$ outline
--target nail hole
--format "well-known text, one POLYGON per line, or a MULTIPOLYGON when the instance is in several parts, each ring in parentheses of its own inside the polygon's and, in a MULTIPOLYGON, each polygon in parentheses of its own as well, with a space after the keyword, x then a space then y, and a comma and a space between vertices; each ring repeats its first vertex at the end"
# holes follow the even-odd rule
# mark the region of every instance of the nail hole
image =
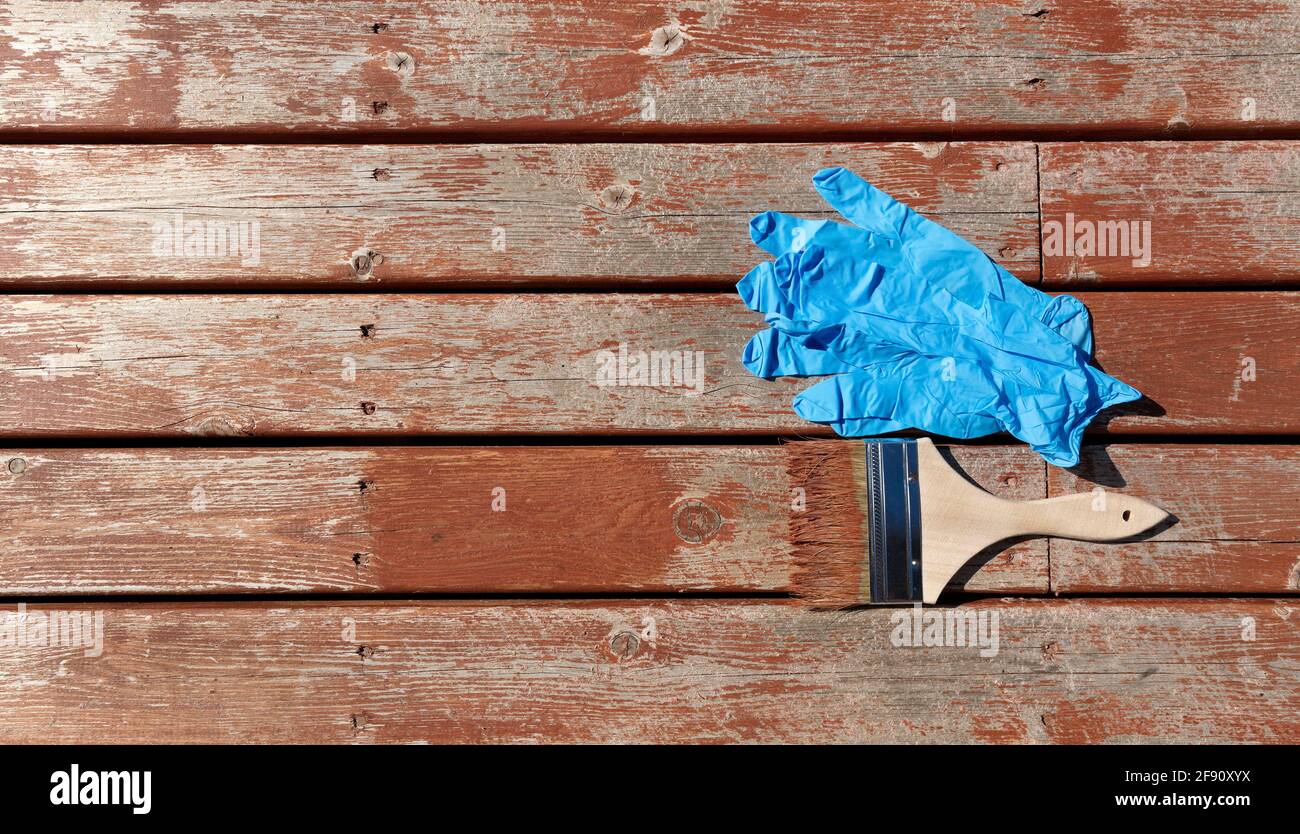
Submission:
POLYGON ((385 23, 376 23, 371 26, 372 33, 379 34, 389 29, 389 25, 385 23))
POLYGON ((372 106, 373 112, 377 115, 384 113, 388 109, 389 105, 387 101, 373 101, 372 106))
POLYGON ((1131 515, 1131 511, 1125 509, 1122 514, 1122 519, 1126 522, 1130 520, 1131 515))
POLYGON ((373 338, 376 331, 376 324, 364 324, 359 327, 362 338, 373 338))

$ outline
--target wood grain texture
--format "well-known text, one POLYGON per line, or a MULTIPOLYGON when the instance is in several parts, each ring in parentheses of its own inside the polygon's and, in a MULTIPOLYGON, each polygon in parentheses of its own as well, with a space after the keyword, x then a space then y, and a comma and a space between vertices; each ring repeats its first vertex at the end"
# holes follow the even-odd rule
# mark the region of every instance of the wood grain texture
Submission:
POLYGON ((39 436, 67 434, 152 435, 437 434, 707 431, 756 434, 799 425, 788 405, 799 386, 792 381, 769 383, 756 379, 738 362, 741 347, 762 322, 733 296, 697 295, 457 295, 11 296, 0 300, 5 392, 19 402, 8 432, 39 436), (650 351, 678 354, 679 381, 660 364, 651 376, 650 351), (622 344, 630 357, 645 351, 644 376, 619 358, 622 344), (612 385, 600 385, 602 368, 612 385))
MULTIPOLYGON (((788 403, 806 380, 757 380, 738 362, 742 346, 763 323, 731 294, 302 295, 68 296, 10 296, 0 299, 0 394, 14 406, 0 414, 0 435, 11 437, 88 436, 290 435, 656 433, 798 433, 826 436, 828 432, 795 416, 788 403), (636 376, 629 359, 618 376, 620 344, 632 355, 656 351, 702 362, 703 377, 636 376), (601 385, 597 373, 603 367, 613 382, 658 381, 659 385, 601 385)), ((1122 432, 1282 433, 1300 430, 1297 402, 1300 371, 1294 336, 1300 329, 1300 295, 1293 293, 1178 293, 1082 293, 1093 312, 1101 365, 1145 394, 1153 401, 1107 412, 1094 425, 1122 432), (1243 381, 1244 363, 1254 365, 1254 381, 1243 381)))
MULTIPOLYGON (((336 449, 226 449, 0 450, 0 521, 6 556, 0 562, 0 593, 11 595, 371 592, 388 593, 546 593, 790 592, 794 560, 789 529, 797 497, 787 470, 792 445, 752 447, 392 447, 336 449)), ((1024 501, 1045 495, 1043 464, 1026 449, 952 447, 951 453, 968 476, 1004 497, 1024 501)), ((1046 593, 1046 541, 1041 539, 1019 543, 959 575, 950 590, 990 593, 1046 593)))
POLYGON ((1140 390, 1147 399, 1108 410, 1091 425, 1090 431, 1120 433, 1286 434, 1300 432, 1300 355, 1294 334, 1300 331, 1300 294, 1292 292, 1179 292, 1098 292, 1076 293, 1092 311, 1096 344, 1096 359, 1102 368, 1140 390))
POLYGON ((1197 0, 1172 6, 1159 0, 1054 4, 1016 0, 925 0, 900 13, 896 3, 819 0, 792 5, 753 0, 666 5, 648 0, 553 0, 549 2, 311 2, 283 0, 234 4, 188 0, 156 3, 7 3, 0 18, 0 58, 7 72, 0 128, 15 136, 54 132, 173 135, 403 133, 537 135, 634 135, 900 133, 1060 132, 1176 136, 1189 131, 1252 132, 1300 125, 1295 97, 1300 8, 1293 0, 1197 0), (1243 119, 1243 97, 1256 99, 1254 117, 1243 119))
POLYGON ((14 146, 0 148, 0 286, 76 289, 187 286, 249 287, 493 287, 709 284, 726 290, 766 255, 749 241, 748 221, 760 211, 777 210, 813 217, 836 216, 810 185, 812 174, 824 166, 845 165, 966 237, 1030 284, 1038 281, 1036 149, 1028 143, 899 143, 895 144, 656 145, 652 144, 411 146, 14 146), (223 246, 217 232, 241 225, 254 251, 223 246))
MULTIPOLYGON (((784 604, 700 601, 554 603, 148 604, 67 605, 58 610, 102 611, 102 654, 87 658, 83 646, 0 646, 2 742, 309 742, 336 743, 482 742, 1295 742, 1300 736, 1299 603, 1255 598, 1238 600, 1033 601, 980 602, 956 610, 998 617, 997 654, 982 658, 977 647, 895 645, 898 611, 811 612, 784 604)), ((32 605, 25 612, 30 625, 51 607, 32 605)), ((0 623, 12 629, 17 613, 8 605, 0 623)))
POLYGON ((1159 143, 1043 144, 1040 149, 1045 282, 1062 287, 1110 287, 1149 283, 1175 283, 1187 285, 1295 283, 1300 277, 1300 142, 1163 142, 1159 143), (1125 223, 1130 240, 1116 227, 1089 244, 1086 237, 1104 223, 1125 223), (1150 245, 1145 253, 1135 247, 1134 230, 1150 245), (1064 245, 1067 225, 1075 226, 1074 246, 1064 245), (1059 245, 1050 245, 1053 223, 1060 224, 1059 245))
POLYGON ((1079 468, 1071 472, 1049 467, 1048 480, 1052 495, 1087 491, 1099 486, 1145 496, 1177 516, 1177 523, 1144 541, 1126 544, 1122 549, 1110 549, 1083 542, 1051 540, 1052 589, 1061 593, 1131 593, 1154 592, 1215 593, 1292 593, 1300 589, 1300 449, 1293 446, 1226 445, 1222 446, 1111 445, 1104 447, 1087 447, 1079 468))

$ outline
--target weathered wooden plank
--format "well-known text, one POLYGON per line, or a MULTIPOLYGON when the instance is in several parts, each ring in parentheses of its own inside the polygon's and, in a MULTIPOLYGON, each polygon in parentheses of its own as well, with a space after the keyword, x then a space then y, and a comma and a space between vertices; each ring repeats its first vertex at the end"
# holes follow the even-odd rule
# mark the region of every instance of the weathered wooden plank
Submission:
POLYGON ((1154 0, 1116 4, 1100 0, 1053 5, 1015 0, 976 3, 924 0, 900 15, 896 6, 847 0, 811 0, 795 7, 752 0, 667 7, 651 0, 558 0, 548 3, 309 2, 282 0, 223 5, 188 0, 147 5, 7 3, 0 18, 0 49, 6 92, 0 128, 19 135, 61 131, 171 135, 400 133, 552 135, 828 134, 832 132, 917 133, 1063 132, 1165 136, 1193 130, 1242 133, 1300 125, 1294 45, 1300 35, 1300 6, 1292 1, 1222 0, 1171 5, 1154 0))
POLYGON ((1142 283, 1211 284, 1295 282, 1300 276, 1300 142, 1200 142, 1043 144, 1040 151, 1045 282, 1064 287, 1098 286, 1111 287, 1142 283))
POLYGON ((0 286, 70 288, 184 285, 329 287, 350 286, 416 287, 544 284, 556 286, 709 284, 726 289, 766 255, 749 241, 748 220, 759 211, 778 210, 813 216, 833 215, 809 182, 822 166, 846 165, 966 236, 1029 283, 1039 279, 1036 156, 1028 143, 899 143, 895 144, 332 146, 17 146, 0 148, 0 286), (247 246, 229 246, 231 228, 247 246))
POLYGON ((1147 399, 1110 410, 1092 425, 1098 430, 1127 433, 1167 433, 1280 434, 1300 432, 1300 355, 1294 334, 1300 331, 1300 293, 1274 292, 1092 292, 1076 294, 1092 309, 1099 365, 1143 392, 1147 399))
MULTIPOLYGON (((6 556, 0 560, 0 593, 15 595, 94 593, 370 592, 525 593, 791 592, 794 563, 789 525, 798 508, 788 468, 791 445, 748 447, 393 447, 334 449, 84 449, 0 451, 0 515, 6 556)), ((1025 448, 952 448, 953 455, 973 479, 1002 496, 1025 501, 1045 495, 1043 464, 1025 448)), ((952 589, 996 593, 1044 593, 1047 589, 1047 543, 1036 540, 1019 544, 957 578, 952 589)))
POLYGON ((1081 542, 1054 540, 1050 544, 1053 590, 1060 592, 1100 592, 1285 593, 1300 590, 1300 449, 1293 446, 1179 446, 1113 445, 1087 448, 1079 468, 1071 472, 1049 467, 1048 482, 1053 495, 1113 487, 1151 498, 1177 517, 1177 523, 1144 541, 1126 544, 1118 549, 1081 542))
MULTIPOLYGON (((763 323, 732 295, 306 295, 11 296, 0 299, 0 392, 12 406, 0 414, 0 435, 14 437, 79 436, 289 435, 655 433, 828 433, 792 414, 789 399, 806 381, 754 379, 738 361, 743 344, 763 323), (647 375, 638 376, 632 356, 645 351, 647 375), (671 358, 682 375, 673 378, 666 369, 671 358)), ((1141 389, 1153 401, 1101 418, 1113 431, 1275 433, 1300 431, 1300 414, 1294 409, 1300 377, 1293 333, 1300 331, 1300 296, 1294 293, 1084 293, 1095 315, 1100 361, 1107 370, 1141 389)))
POLYGON ((788 408, 797 385, 757 381, 739 363, 740 346, 762 323, 733 296, 709 295, 545 295, 9 296, 1 302, 5 389, 19 403, 7 431, 27 435, 341 434, 442 433, 446 434, 697 431, 766 432, 799 424, 788 408), (671 377, 666 355, 653 374, 638 375, 630 357, 646 351, 645 371, 650 370, 649 351, 676 352, 678 378, 671 377))
MULTIPOLYGON (((907 611, 811 612, 786 604, 685 600, 652 602, 257 604, 85 604, 58 606, 59 610, 92 613, 87 633, 102 635, 102 654, 79 645, 0 645, 1 740, 5 742, 315 742, 342 743, 460 742, 1294 742, 1300 738, 1300 604, 1291 599, 985 602, 955 609, 976 619, 977 646, 902 646, 907 611)), ((49 617, 49 605, 31 605, 25 611, 28 632, 49 617)), ((19 614, 7 606, 0 625, 14 635, 19 614)))

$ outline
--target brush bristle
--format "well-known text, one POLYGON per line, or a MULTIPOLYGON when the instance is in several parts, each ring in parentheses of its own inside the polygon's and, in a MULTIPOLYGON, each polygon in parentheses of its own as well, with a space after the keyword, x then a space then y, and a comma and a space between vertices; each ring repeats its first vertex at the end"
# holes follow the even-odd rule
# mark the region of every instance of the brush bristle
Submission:
POLYGON ((795 594, 815 608, 836 609, 867 603, 863 590, 868 587, 867 520, 864 508, 862 444, 839 441, 801 441, 788 444, 789 455, 788 468, 791 486, 804 489, 804 510, 792 513, 791 528, 795 566, 793 581, 795 594))

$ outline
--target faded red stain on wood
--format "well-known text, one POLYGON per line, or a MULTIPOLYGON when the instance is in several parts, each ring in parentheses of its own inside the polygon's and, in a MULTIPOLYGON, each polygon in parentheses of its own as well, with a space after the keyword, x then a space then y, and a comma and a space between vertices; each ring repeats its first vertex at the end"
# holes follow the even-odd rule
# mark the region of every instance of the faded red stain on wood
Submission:
POLYGON ((1089 292, 1076 294, 1092 311, 1098 365, 1141 391, 1147 399, 1107 410, 1093 425, 1093 432, 1136 433, 1282 434, 1300 432, 1300 355, 1294 334, 1300 331, 1300 294, 1289 292, 1089 292))
POLYGON ((750 242, 748 220, 760 211, 775 210, 815 217, 836 216, 811 187, 811 175, 824 166, 845 165, 965 236, 1030 284, 1038 281, 1036 166, 1034 146, 1024 143, 900 143, 896 144, 329 146, 45 146, 0 148, 0 285, 83 289, 177 285, 408 288, 475 285, 517 289, 532 284, 595 286, 708 284, 727 289, 767 255, 750 242), (249 244, 238 250, 217 235, 232 229, 249 244), (353 262, 359 252, 379 253, 364 270, 353 262))
POLYGON ((1149 498, 1176 516, 1177 523, 1145 540, 1120 547, 1062 540, 1051 541, 1052 588, 1061 593, 1152 592, 1213 593, 1293 593, 1300 589, 1300 450, 1292 445, 1157 446, 1116 444, 1087 448, 1079 468, 1071 472, 1049 467, 1048 484, 1053 495, 1096 489, 1120 489, 1149 498))
MULTIPOLYGON (((898 612, 882 609, 816 613, 785 604, 707 601, 470 603, 68 604, 58 609, 103 612, 102 655, 89 658, 83 646, 0 648, 0 672, 15 685, 0 689, 4 741, 205 742, 848 742, 1295 742, 1300 696, 1295 660, 1300 618, 1295 600, 1008 601, 975 603, 956 610, 998 619, 996 654, 982 658, 977 647, 898 645, 898 612)), ((28 619, 56 607, 29 605, 28 619)))
MULTIPOLYGON (((794 560, 788 527, 796 508, 787 469, 791 447, 505 447, 467 448, 0 450, 0 528, 7 530, 7 558, 0 562, 0 585, 12 595, 283 592, 416 593, 657 593, 699 591, 721 593, 790 593, 794 560)), ((1047 544, 1037 540, 1017 544, 957 578, 954 591, 1043 594, 1047 589, 1047 544)), ((952 448, 955 458, 971 477, 1002 496, 1023 500, 1045 494, 1042 463, 1025 449, 952 448)))
POLYGON ((427 132, 605 136, 869 132, 1035 131, 1173 136, 1197 130, 1248 134, 1300 124, 1294 96, 1300 5, 1250 0, 1210 4, 1116 3, 1104 0, 1050 6, 927 0, 900 16, 891 5, 819 0, 794 7, 755 0, 676 10, 649 0, 425 4, 264 0, 213 13, 205 3, 19 5, 0 18, 6 61, 20 70, 8 78, 0 127, 10 132, 150 133, 155 135, 427 132), (1251 118, 1242 117, 1243 96, 1257 100, 1251 118))
MULTIPOLYGON (((0 298, 0 436, 34 442, 0 454, 0 583, 8 595, 263 593, 789 593, 789 449, 777 446, 444 447, 48 449, 42 438, 268 436, 667 434, 826 434, 789 412, 799 381, 755 381, 735 360, 759 321, 724 289, 762 256, 747 240, 746 220, 763 209, 830 217, 807 181, 818 167, 844 164, 965 237, 1028 282, 1089 291, 1102 366, 1149 396, 1101 418, 1092 434, 1288 435, 1298 432, 1298 294, 1287 292, 1113 292, 1123 286, 1293 285, 1300 277, 1297 143, 1285 141, 1051 143, 715 144, 721 139, 1288 136, 1300 126, 1297 0, 1181 4, 1096 0, 1060 5, 924 0, 901 17, 893 5, 818 0, 794 6, 751 0, 672 9, 646 0, 424 4, 264 0, 236 5, 153 3, 11 4, 0 10, 0 137, 43 141, 450 140, 642 140, 635 144, 485 145, 11 145, 0 149, 0 285, 13 292, 309 289, 719 289, 718 295, 11 295, 0 298), (703 385, 598 386, 597 353, 617 349, 701 352, 703 385), (1150 222, 1149 255, 1056 253, 1039 240, 1068 214, 1087 224, 1150 222), (160 251, 169 223, 255 225, 257 257, 160 251)), ((793 600, 136 603, 123 600, 57 606, 104 617, 103 655, 75 647, 0 646, 0 739, 9 742, 737 742, 1298 742, 1297 599, 982 600, 955 610, 998 619, 999 650, 897 646, 896 611, 812 612, 793 600)), ((1140 494, 1171 509, 1178 523, 1128 544, 1028 540, 957 576, 951 593, 1294 593, 1300 589, 1295 445, 1206 444, 1090 446, 1072 473, 1048 467, 1023 448, 953 448, 970 477, 1004 497, 1024 499, 1101 487, 1140 494)))
MULTIPOLYGON (((11 296, 0 301, 0 390, 15 407, 0 415, 0 436, 373 435, 377 434, 774 433, 828 434, 794 415, 788 403, 806 381, 756 379, 738 362, 742 346, 763 323, 731 294, 651 295, 385 295, 11 296), (698 385, 663 377, 658 385, 601 385, 597 367, 617 372, 620 344, 630 352, 697 352, 704 369, 698 385)), ((1106 411, 1094 429, 1139 433, 1278 433, 1300 430, 1294 333, 1300 330, 1300 295, 1293 293, 1142 293, 1081 293, 1093 312, 1100 365, 1146 394, 1149 401, 1106 411)), ((637 382, 636 376, 612 374, 605 382, 637 382)))
POLYGON ((1044 144, 1040 148, 1045 283, 1063 287, 1112 287, 1136 284, 1295 283, 1300 277, 1300 145, 1294 142, 1168 142, 1162 143, 1044 144))

